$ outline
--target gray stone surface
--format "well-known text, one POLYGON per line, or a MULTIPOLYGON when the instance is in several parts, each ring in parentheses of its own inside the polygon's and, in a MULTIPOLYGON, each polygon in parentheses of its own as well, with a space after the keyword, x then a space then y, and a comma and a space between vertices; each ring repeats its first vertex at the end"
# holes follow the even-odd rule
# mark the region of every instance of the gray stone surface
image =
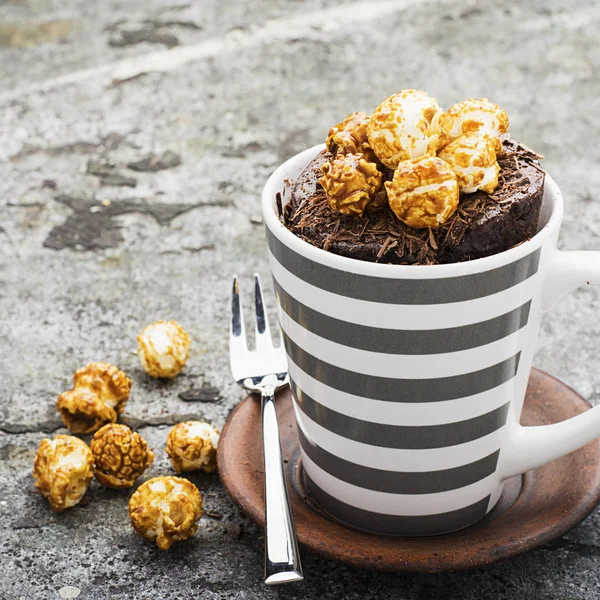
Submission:
MULTIPOLYGON (((73 370, 94 359, 115 362, 131 376, 135 387, 125 415, 157 450, 157 461, 147 476, 171 472, 162 448, 170 422, 188 415, 201 416, 220 426, 242 395, 228 376, 227 319, 230 276, 237 271, 248 294, 253 271, 268 276, 262 228, 257 222, 260 190, 266 178, 282 159, 323 140, 329 126, 353 110, 371 110, 384 96, 406 86, 425 89, 445 105, 469 97, 489 96, 509 111, 512 135, 546 155, 545 165, 566 194, 567 210, 560 244, 567 249, 600 248, 598 110, 600 56, 597 35, 600 8, 596 2, 556 0, 523 3, 458 1, 338 2, 319 0, 272 0, 101 2, 74 0, 0 0, 0 578, 0 599, 29 600, 76 597, 84 599, 295 598, 392 599, 594 599, 600 597, 600 513, 596 513, 565 537, 526 555, 473 572, 431 576, 386 574, 357 570, 304 552, 305 584, 268 590, 261 583, 262 531, 239 513, 215 476, 194 476, 209 509, 223 518, 204 517, 196 538, 164 554, 138 539, 127 525, 127 492, 111 492, 93 483, 86 505, 56 516, 34 492, 30 472, 36 447, 45 434, 62 431, 54 406, 56 395, 68 387, 73 370), (143 374, 133 353, 136 332, 158 318, 178 319, 195 341, 186 373, 171 383, 156 383, 143 374), (135 171, 126 166, 167 150, 181 155, 181 165, 154 172, 135 171), (218 402, 188 404, 177 397, 181 391, 200 386, 219 388, 218 402)), ((535 364, 566 381, 594 403, 600 402, 600 378, 597 371, 600 297, 596 289, 573 292, 544 321, 535 364)))

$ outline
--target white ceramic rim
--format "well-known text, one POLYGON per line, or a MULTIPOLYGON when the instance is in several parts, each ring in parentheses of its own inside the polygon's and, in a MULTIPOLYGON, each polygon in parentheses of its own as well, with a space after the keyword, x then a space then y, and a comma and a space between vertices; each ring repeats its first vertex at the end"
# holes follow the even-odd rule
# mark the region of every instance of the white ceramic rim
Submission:
POLYGON ((541 247, 548 238, 557 232, 562 220, 564 209, 563 196, 555 181, 546 172, 544 192, 544 199, 549 195, 553 203, 551 217, 535 236, 510 249, 491 256, 464 262, 436 265, 404 265, 375 263, 337 255, 316 247, 298 237, 286 228, 277 215, 275 199, 277 193, 283 190, 284 182, 292 168, 290 164, 302 163, 305 167, 324 147, 323 143, 301 152, 287 160, 274 171, 265 184, 262 195, 262 209, 265 225, 283 244, 312 261, 345 271, 384 278, 433 278, 457 276, 486 271, 511 263, 541 247))

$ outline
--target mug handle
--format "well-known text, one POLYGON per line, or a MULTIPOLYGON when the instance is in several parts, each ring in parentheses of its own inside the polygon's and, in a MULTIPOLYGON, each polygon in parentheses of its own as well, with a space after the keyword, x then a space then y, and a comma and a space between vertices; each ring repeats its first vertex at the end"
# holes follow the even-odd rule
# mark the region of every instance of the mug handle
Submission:
MULTIPOLYGON (((555 424, 539 426, 522 426, 517 424, 509 435, 500 457, 500 471, 505 479, 538 467, 575 450, 600 436, 600 404, 592 409, 569 419, 555 424)), ((542 312, 546 312, 571 291, 585 284, 600 284, 600 251, 562 251, 554 250, 544 285, 541 302, 542 312)))

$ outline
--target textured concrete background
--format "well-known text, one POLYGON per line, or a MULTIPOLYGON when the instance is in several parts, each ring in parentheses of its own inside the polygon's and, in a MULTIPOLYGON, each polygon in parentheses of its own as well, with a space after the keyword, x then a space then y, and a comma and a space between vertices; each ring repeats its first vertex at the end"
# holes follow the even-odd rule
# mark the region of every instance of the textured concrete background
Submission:
MULTIPOLYGON (((207 508, 223 518, 203 518, 196 538, 164 554, 132 534, 126 512, 129 492, 113 492, 93 483, 86 505, 56 516, 34 492, 30 472, 37 443, 48 433, 62 431, 54 406, 57 394, 69 387, 72 371, 92 360, 106 360, 121 366, 135 382, 126 417, 159 452, 148 476, 171 472, 162 448, 170 423, 191 414, 220 425, 242 396, 228 374, 227 341, 228 294, 231 274, 237 271, 248 294, 253 271, 268 275, 258 198, 265 179, 281 160, 324 139, 329 126, 353 110, 371 111, 384 96, 406 87, 423 88, 445 105, 470 97, 488 96, 508 110, 513 135, 546 156, 545 165, 565 192, 568 206, 560 244, 567 249, 600 248, 599 155, 600 48, 597 35, 600 7, 595 1, 546 0, 526 3, 453 0, 374 2, 310 0, 164 0, 91 2, 83 0, 0 0, 0 599, 29 600, 77 597, 84 599, 297 598, 318 599, 593 599, 600 597, 600 512, 563 538, 519 558, 468 573, 429 576, 384 574, 357 570, 303 552, 305 584, 268 590, 261 583, 263 541, 260 529, 240 515, 215 476, 192 476, 204 492, 207 508), (143 374, 133 353, 136 332, 157 318, 178 319, 195 341, 186 374, 171 383, 156 383, 143 374), (178 393, 200 387, 214 402, 183 402, 178 393), (168 152, 163 170, 148 172, 147 155, 168 152)), ((600 400, 598 365, 600 296, 595 288, 570 294, 544 322, 536 362, 596 403, 600 400)))

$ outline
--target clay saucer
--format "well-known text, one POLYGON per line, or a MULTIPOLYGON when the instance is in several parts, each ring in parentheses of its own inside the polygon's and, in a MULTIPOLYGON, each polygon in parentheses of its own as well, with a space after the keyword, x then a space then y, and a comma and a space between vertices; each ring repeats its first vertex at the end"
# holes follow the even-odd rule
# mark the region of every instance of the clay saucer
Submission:
MULTIPOLYGON (((321 510, 312 499, 303 482, 291 393, 286 388, 278 395, 277 404, 282 450, 294 518, 300 544, 321 555, 360 567, 392 571, 435 572, 470 569, 516 555, 540 546, 568 531, 590 514, 600 501, 600 440, 596 440, 585 447, 525 475, 507 482, 502 498, 491 513, 475 525, 454 533, 434 537, 406 538, 375 535, 355 530, 340 523, 321 510)), ((218 462, 221 479, 230 495, 246 514, 264 527, 263 459, 260 432, 260 404, 257 398, 249 395, 230 415, 221 435, 218 451, 218 462)), ((522 425, 543 425, 570 418, 590 408, 590 404, 570 388, 553 377, 534 369, 531 374, 522 416, 522 425)))

